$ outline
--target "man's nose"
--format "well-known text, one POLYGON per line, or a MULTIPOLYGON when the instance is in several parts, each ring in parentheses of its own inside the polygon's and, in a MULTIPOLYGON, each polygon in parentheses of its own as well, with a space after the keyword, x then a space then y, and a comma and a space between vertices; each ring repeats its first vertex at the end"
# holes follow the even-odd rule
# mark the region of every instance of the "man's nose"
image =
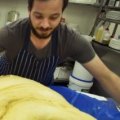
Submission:
POLYGON ((49 20, 46 18, 44 18, 41 23, 41 27, 45 28, 49 28, 49 20))

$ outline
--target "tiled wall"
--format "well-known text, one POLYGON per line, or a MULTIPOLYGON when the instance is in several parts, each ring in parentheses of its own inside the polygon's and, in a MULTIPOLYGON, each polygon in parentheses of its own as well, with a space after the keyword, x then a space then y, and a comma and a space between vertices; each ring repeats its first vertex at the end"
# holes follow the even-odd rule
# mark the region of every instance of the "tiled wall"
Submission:
POLYGON ((98 13, 98 8, 96 8, 94 7, 76 4, 69 4, 68 9, 67 8, 64 14, 64 16, 65 16, 67 20, 66 20, 68 24, 72 25, 70 26, 75 26, 77 23, 78 27, 77 28, 79 29, 80 33, 85 34, 89 34, 94 23, 96 17, 97 11, 98 13))

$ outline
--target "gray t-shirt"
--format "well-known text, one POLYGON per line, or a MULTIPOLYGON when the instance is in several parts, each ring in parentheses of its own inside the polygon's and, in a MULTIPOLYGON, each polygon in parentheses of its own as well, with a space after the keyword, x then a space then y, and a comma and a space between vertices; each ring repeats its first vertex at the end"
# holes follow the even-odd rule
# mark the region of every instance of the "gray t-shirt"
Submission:
MULTIPOLYGON (((95 53, 90 43, 84 38, 73 30, 68 27, 64 24, 60 24, 57 29, 58 29, 58 35, 57 37, 58 45, 57 52, 59 57, 60 55, 61 60, 64 60, 69 57, 81 63, 85 63, 88 62, 94 58, 95 54, 95 53)), ((28 18, 24 18, 26 19, 19 20, 10 24, 6 26, 0 30, 0 51, 4 51, 5 49, 7 58, 11 61, 15 60, 14 59, 17 55, 20 50, 23 46, 25 35, 26 31, 28 31, 29 22, 28 18)), ((51 55, 51 42, 45 47, 43 49, 37 50, 33 45, 31 42, 29 42, 28 47, 28 51, 34 54, 39 58, 43 58, 51 55)), ((28 37, 30 37, 29 35, 28 37)))

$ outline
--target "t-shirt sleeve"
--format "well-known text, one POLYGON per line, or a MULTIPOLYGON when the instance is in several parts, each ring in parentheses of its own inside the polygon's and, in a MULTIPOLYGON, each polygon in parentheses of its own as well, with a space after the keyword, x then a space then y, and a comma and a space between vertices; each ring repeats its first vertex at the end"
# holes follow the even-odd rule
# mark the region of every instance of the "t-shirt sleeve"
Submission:
POLYGON ((0 50, 5 49, 7 49, 6 45, 7 46, 8 46, 7 43, 8 45, 7 39, 9 38, 8 34, 8 30, 7 27, 3 27, 5 28, 1 28, 0 31, 0 50))
POLYGON ((66 38, 63 39, 66 39, 65 47, 64 51, 64 55, 67 57, 71 57, 72 59, 76 60, 81 63, 86 63, 93 59, 95 55, 95 52, 90 42, 83 37, 79 34, 73 30, 69 29, 67 30, 66 31, 66 38))
POLYGON ((0 29, 0 50, 3 51, 4 50, 8 59, 9 59, 11 62, 12 58, 13 60, 16 55, 20 45, 18 44, 16 43, 18 43, 17 39, 18 41, 19 37, 16 37, 17 32, 18 33, 17 31, 15 35, 14 32, 15 30, 11 28, 8 28, 8 26, 6 26, 0 29))

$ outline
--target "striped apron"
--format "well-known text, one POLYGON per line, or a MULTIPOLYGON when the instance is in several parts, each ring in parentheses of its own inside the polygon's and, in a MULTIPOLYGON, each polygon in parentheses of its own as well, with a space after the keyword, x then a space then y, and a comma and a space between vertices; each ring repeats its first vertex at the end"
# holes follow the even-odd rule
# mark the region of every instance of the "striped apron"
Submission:
POLYGON ((4 57, 6 56, 0 57, 3 59, 0 59, 0 74, 4 75, 7 74, 11 74, 21 76, 23 77, 32 79, 43 84, 47 86, 51 84, 53 81, 53 74, 57 65, 59 61, 59 56, 57 54, 57 31, 54 31, 52 38, 52 49, 51 56, 46 58, 42 59, 37 58, 36 56, 28 51, 28 44, 29 42, 28 35, 27 33, 24 42, 23 48, 20 50, 18 54, 15 58, 13 62, 9 64, 9 63, 5 62, 8 60, 4 57))

